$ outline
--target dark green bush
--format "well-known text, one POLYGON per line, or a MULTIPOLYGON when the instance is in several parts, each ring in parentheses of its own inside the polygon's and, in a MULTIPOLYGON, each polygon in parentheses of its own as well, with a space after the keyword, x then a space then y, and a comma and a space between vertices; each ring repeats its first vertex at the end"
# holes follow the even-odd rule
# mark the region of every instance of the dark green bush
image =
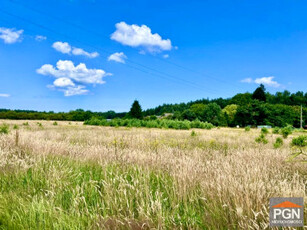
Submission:
POLYGON ((307 146, 307 136, 305 135, 300 135, 299 137, 295 138, 292 139, 292 146, 303 147, 307 146))
POLYGON ((292 134, 292 128, 289 126, 283 128, 281 129, 281 133, 283 137, 283 138, 287 138, 288 136, 288 135, 292 134))
POLYGON ((267 144, 268 142, 268 140, 266 139, 264 134, 262 133, 261 132, 260 136, 255 139, 256 142, 259 143, 267 144))
POLYGON ((274 127, 272 131, 273 134, 279 134, 280 128, 278 127, 274 127))
POLYGON ((269 131, 266 127, 262 127, 264 128, 261 128, 261 133, 266 134, 270 133, 269 132, 269 131))

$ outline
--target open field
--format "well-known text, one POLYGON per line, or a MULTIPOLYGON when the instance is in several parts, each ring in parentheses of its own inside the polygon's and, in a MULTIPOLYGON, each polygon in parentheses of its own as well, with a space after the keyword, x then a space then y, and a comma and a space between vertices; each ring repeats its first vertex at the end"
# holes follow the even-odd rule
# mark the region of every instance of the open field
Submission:
POLYGON ((284 146, 275 150, 273 143, 278 135, 268 134, 269 144, 257 144, 254 139, 260 134, 259 130, 244 131, 244 129, 216 128, 209 130, 194 129, 195 133, 191 135, 191 130, 173 130, 134 128, 119 128, 92 126, 85 126, 81 123, 58 122, 55 126, 52 121, 32 121, 15 121, 1 120, 0 124, 5 123, 10 125, 10 133, 0 135, 0 229, 152 229, 268 229, 268 202, 270 197, 303 196, 305 201, 305 224, 307 219, 307 198, 306 194, 307 172, 307 164, 290 162, 285 162, 291 151, 290 142, 295 133, 284 140, 284 146), (19 126, 18 130, 13 129, 14 124, 19 126))

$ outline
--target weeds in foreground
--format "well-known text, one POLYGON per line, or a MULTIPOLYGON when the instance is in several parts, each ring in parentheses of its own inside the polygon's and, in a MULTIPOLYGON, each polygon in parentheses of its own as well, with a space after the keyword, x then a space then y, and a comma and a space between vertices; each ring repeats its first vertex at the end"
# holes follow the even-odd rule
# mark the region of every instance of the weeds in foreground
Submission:
POLYGON ((265 135, 269 133, 269 131, 266 127, 262 127, 264 128, 261 128, 261 133, 265 135))
POLYGON ((278 127, 274 127, 272 131, 273 134, 279 134, 280 130, 280 128, 278 127))
POLYGON ((290 126, 286 126, 288 127, 285 127, 281 129, 281 133, 284 139, 286 139, 291 133, 292 135, 292 127, 290 126))
POLYGON ((128 218, 140 227, 145 224, 148 228, 160 225, 166 228, 173 228, 179 226, 186 228, 193 228, 193 226, 208 226, 204 217, 204 212, 209 212, 207 204, 202 201, 202 195, 199 186, 190 187, 184 196, 178 195, 179 185, 167 172, 149 170, 141 167, 112 164, 102 167, 98 164, 93 162, 83 162, 61 157, 47 157, 35 166, 25 171, 14 173, 10 175, 0 174, 0 210, 2 210, 0 214, 1 224, 8 229, 52 229, 61 227, 67 229, 87 229, 93 227, 109 228, 108 222, 103 220, 111 217, 116 223, 116 228, 125 227, 122 223, 128 218))
POLYGON ((191 136, 193 137, 197 136, 197 133, 193 130, 192 129, 191 136))
POLYGON ((274 144, 274 148, 280 148, 283 144, 283 139, 281 137, 277 137, 275 143, 274 144))
POLYGON ((288 155, 289 141, 284 141, 284 147, 276 150, 267 145, 256 149, 253 141, 255 132, 245 133, 234 129, 195 130, 198 138, 188 138, 193 130, 136 129, 87 126, 68 126, 66 122, 58 122, 60 127, 52 128, 52 122, 43 129, 35 129, 36 121, 30 122, 33 129, 24 128, 16 131, 16 135, 0 135, 0 229, 142 229, 139 227, 158 229, 268 229, 268 201, 271 196, 302 196, 306 199, 305 179, 306 165, 283 161, 288 155))
POLYGON ((306 163, 307 163, 307 153, 304 151, 306 146, 307 146, 307 136, 305 135, 299 135, 301 136, 292 139, 292 143, 291 144, 293 147, 295 152, 292 153, 289 159, 289 161, 291 161, 300 157, 301 157, 301 159, 297 160, 306 163))
POLYGON ((0 134, 8 134, 9 132, 9 125, 5 124, 2 124, 0 127, 0 134))
POLYGON ((267 141, 265 134, 261 133, 260 136, 259 136, 254 140, 258 143, 268 144, 266 143, 268 143, 268 139, 267 141))

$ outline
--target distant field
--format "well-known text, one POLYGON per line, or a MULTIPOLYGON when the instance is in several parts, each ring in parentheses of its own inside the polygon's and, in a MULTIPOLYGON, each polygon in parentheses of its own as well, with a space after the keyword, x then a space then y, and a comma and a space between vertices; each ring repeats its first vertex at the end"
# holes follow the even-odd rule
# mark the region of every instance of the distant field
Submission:
POLYGON ((270 197, 303 196, 305 201, 305 224, 307 219, 307 197, 306 193, 307 173, 307 164, 290 162, 285 162, 291 152, 290 141, 297 132, 285 139, 282 147, 275 149, 272 144, 279 135, 267 133, 268 145, 254 142, 260 131, 252 128, 248 133, 244 129, 216 128, 209 130, 173 130, 138 128, 119 128, 92 126, 86 126, 79 122, 27 121, 18 121, 0 120, 0 125, 4 123, 9 124, 9 134, 0 134, 0 229, 178 229, 268 229, 268 203, 270 197))

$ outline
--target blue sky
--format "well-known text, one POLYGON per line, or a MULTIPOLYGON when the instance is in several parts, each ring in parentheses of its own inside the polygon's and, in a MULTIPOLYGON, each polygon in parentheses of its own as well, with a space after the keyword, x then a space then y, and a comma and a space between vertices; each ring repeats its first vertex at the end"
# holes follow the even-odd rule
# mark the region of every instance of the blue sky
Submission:
POLYGON ((11 0, 1 0, 0 8, 0 108, 66 111, 79 108, 100 111, 114 110, 119 112, 128 110, 134 99, 138 99, 144 109, 153 107, 165 103, 178 103, 204 98, 230 97, 239 92, 253 91, 259 83, 264 83, 269 92, 288 90, 292 92, 301 91, 306 92, 307 86, 307 3, 303 1, 194 1, 166 1, 72 0, 33 1, 11 0))

